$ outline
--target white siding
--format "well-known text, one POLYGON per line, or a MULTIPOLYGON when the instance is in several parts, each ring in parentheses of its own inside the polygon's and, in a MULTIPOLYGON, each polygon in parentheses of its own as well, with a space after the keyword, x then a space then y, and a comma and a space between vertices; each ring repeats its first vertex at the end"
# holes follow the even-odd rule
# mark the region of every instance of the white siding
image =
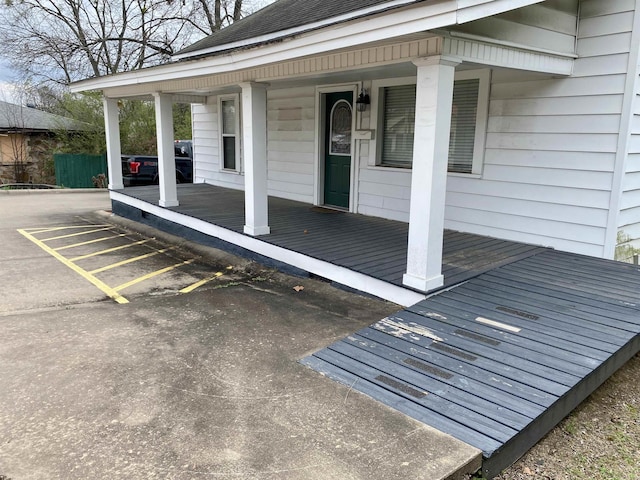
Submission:
POLYGON ((267 119, 268 127, 268 178, 269 194, 275 196, 309 203, 313 203, 314 188, 315 142, 315 86, 270 90, 268 94, 268 115, 267 119))
MULTIPOLYGON (((528 78, 505 71, 495 71, 493 76, 487 140, 482 178, 448 177, 446 225, 451 228, 533 243, 596 256, 603 256, 610 202, 630 47, 635 1, 603 2, 596 0, 586 0, 582 2, 577 49, 580 56, 575 63, 574 73, 570 78, 546 79, 532 75, 528 78)), ((535 7, 548 7, 549 1, 535 7)), ((634 184, 629 177, 625 184, 634 184)))
POLYGON ((542 3, 529 6, 457 26, 451 30, 513 43, 531 46, 543 50, 566 53, 573 53, 575 48, 576 20, 578 0, 548 0, 542 3))
MULTIPOLYGON (((630 135, 628 141, 627 155, 624 176, 622 180, 622 190, 620 206, 620 213, 618 219, 618 238, 622 243, 618 247, 617 255, 620 260, 630 260, 631 248, 640 249, 640 78, 636 77, 633 106, 633 115, 631 121, 630 135)), ((640 58, 636 58, 637 65, 640 72, 640 58)), ((628 4, 634 2, 627 0, 628 4)))
POLYGON ((220 165, 219 136, 218 103, 217 97, 209 97, 206 105, 200 104, 193 105, 193 129, 194 151, 194 183, 209 183, 229 188, 242 189, 244 185, 244 177, 239 174, 221 171, 220 165))

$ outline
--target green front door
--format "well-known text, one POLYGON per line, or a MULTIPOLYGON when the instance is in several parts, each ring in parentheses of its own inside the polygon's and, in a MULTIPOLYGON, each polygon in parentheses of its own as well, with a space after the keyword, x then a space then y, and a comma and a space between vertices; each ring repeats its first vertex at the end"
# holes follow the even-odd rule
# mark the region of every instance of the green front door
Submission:
POLYGON ((352 153, 352 146, 353 92, 339 92, 326 94, 325 99, 326 114, 325 135, 324 200, 325 205, 348 209, 350 192, 350 172, 352 153))

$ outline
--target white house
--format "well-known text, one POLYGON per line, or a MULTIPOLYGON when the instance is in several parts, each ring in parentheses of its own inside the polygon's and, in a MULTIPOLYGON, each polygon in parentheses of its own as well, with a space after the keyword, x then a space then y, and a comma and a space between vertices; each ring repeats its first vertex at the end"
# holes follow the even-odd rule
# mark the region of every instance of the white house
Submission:
POLYGON ((612 259, 618 247, 640 248, 640 111, 639 94, 640 1, 634 0, 281 0, 176 54, 169 64, 80 82, 71 86, 73 91, 101 90, 104 95, 112 199, 122 187, 117 101, 124 97, 155 98, 161 176, 158 206, 168 208, 180 204, 174 177, 171 102, 192 103, 196 181, 245 191, 245 237, 270 235, 267 196, 280 197, 409 223, 406 270, 402 283, 414 291, 427 292, 442 285, 442 245, 444 228, 612 259))

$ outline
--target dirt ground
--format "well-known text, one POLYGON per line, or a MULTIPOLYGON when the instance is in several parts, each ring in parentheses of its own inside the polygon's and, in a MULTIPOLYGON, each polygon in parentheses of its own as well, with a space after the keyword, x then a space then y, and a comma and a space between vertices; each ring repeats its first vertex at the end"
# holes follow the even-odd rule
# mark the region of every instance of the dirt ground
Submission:
POLYGON ((530 451, 515 464, 498 476, 495 480, 574 480, 578 479, 601 480, 640 480, 640 354, 638 354, 606 382, 530 451))

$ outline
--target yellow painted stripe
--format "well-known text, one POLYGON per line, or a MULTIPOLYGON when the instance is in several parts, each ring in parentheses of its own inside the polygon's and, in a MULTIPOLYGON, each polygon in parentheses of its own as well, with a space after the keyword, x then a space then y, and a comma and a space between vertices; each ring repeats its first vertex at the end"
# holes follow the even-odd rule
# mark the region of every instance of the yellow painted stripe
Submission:
POLYGON ((159 250, 152 252, 139 256, 131 258, 112 264, 90 271, 91 274, 95 274, 109 270, 121 266, 141 260, 152 257, 159 254, 164 253, 175 248, 175 247, 159 250))
POLYGON ((205 279, 199 281, 187 287, 186 287, 179 291, 180 294, 189 293, 198 288, 213 280, 222 276, 224 274, 221 272, 216 272, 215 276, 205 279))
POLYGON ((112 228, 110 225, 109 227, 96 229, 92 230, 74 233, 72 234, 64 235, 43 239, 40 241, 44 242, 61 239, 74 237, 76 236, 85 235, 97 232, 108 230, 112 228))
POLYGON ((118 286, 113 289, 116 291, 120 291, 134 285, 142 282, 149 279, 185 265, 187 265, 195 261, 195 259, 191 259, 162 269, 148 274, 144 276, 140 277, 118 286))
MULTIPOLYGON (((127 234, 120 234, 87 241, 65 246, 56 248, 53 250, 59 251, 63 250, 91 244, 102 242, 111 239, 122 237, 127 234)), ((77 259, 71 259, 71 261, 75 261, 77 259)))
MULTIPOLYGON (((76 261, 97 256, 104 254, 111 253, 117 251, 135 246, 142 245, 152 240, 151 239, 143 240, 107 249, 89 254, 84 255, 76 257, 71 259, 71 261, 76 262, 76 261)), ((60 250, 59 248, 55 250, 60 250)))
POLYGON ((37 234, 49 232, 58 231, 69 229, 88 228, 108 227, 109 225, 106 224, 102 225, 95 225, 91 224, 89 225, 82 225, 64 226, 45 228, 37 227, 39 228, 28 228, 23 230, 28 232, 33 235, 37 235, 37 234))
POLYGON ((121 304, 129 303, 127 299, 120 295, 116 290, 111 288, 107 285, 57 252, 24 230, 19 229, 18 232, 37 245, 46 252, 48 253, 91 283, 117 302, 121 304))

